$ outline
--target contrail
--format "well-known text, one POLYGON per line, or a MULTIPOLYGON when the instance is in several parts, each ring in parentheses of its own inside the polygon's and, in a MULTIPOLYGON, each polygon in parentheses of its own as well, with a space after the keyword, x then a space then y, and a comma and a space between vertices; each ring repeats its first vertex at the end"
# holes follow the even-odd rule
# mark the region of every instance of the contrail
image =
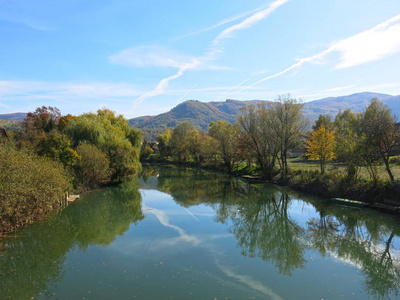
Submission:
POLYGON ((199 221, 187 208, 183 207, 191 216, 199 222, 199 221))
POLYGON ((180 101, 190 93, 198 84, 197 82, 193 87, 184 94, 173 106, 174 106, 180 103, 180 101))
POLYGON ((235 86, 234 86, 230 88, 219 97, 215 100, 217 101, 224 97, 226 95, 232 90, 238 87, 244 83, 250 80, 251 79, 247 79, 243 81, 235 86))

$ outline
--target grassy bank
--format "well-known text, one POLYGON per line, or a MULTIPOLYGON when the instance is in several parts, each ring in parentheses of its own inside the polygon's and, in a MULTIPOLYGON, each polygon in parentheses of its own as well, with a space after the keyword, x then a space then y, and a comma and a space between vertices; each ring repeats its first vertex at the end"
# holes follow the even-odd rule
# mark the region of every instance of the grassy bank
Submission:
MULTIPOLYGON (((289 162, 290 170, 288 174, 284 177, 279 173, 276 174, 272 181, 276 183, 288 186, 296 190, 305 192, 325 198, 346 198, 371 203, 382 203, 386 200, 391 200, 392 203, 397 203, 400 207, 400 181, 396 180, 391 183, 383 166, 378 166, 379 175, 379 179, 375 182, 369 178, 369 175, 366 169, 360 168, 358 176, 354 179, 349 179, 346 175, 346 170, 344 165, 332 162, 328 163, 325 174, 320 173, 320 167, 318 162, 307 160, 307 158, 301 157, 299 158, 291 158, 289 162)), ((256 165, 249 166, 240 163, 232 174, 239 176, 251 175, 259 182, 263 180, 259 170, 256 165)), ((178 164, 187 166, 218 170, 226 173, 227 171, 222 164, 199 164, 193 161, 178 164)), ((177 164, 170 158, 162 159, 157 155, 152 155, 143 162, 150 163, 168 163, 177 164)), ((393 173, 400 177, 400 166, 394 163, 392 166, 393 173)))

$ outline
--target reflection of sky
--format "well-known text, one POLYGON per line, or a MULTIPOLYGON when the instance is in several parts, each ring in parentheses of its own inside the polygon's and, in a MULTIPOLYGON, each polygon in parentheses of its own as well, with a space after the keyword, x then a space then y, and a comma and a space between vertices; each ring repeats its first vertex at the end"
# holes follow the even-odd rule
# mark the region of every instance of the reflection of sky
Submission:
MULTIPOLYGON (((212 261, 208 261, 216 266, 226 278, 220 277, 214 274, 207 275, 213 280, 224 282, 225 285, 242 286, 242 289, 249 289, 253 291, 267 296, 271 299, 283 299, 274 292, 272 288, 255 279, 251 276, 235 270, 231 265, 232 261, 226 260, 226 248, 220 246, 224 244, 223 240, 232 240, 232 235, 227 233, 226 227, 216 224, 213 220, 215 213, 212 208, 204 205, 193 206, 188 209, 180 206, 175 203, 170 195, 156 190, 140 190, 142 197, 142 209, 146 217, 144 221, 140 222, 137 226, 159 228, 155 231, 161 231, 159 225, 168 230, 168 237, 161 236, 156 238, 145 236, 138 238, 119 239, 111 245, 108 248, 121 254, 130 255, 146 249, 148 257, 160 255, 167 256, 172 256, 178 251, 192 251, 196 248, 202 249, 212 257, 212 261), (210 230, 208 234, 203 230, 199 233, 188 233, 197 231, 193 226, 198 227, 204 225, 203 229, 211 225, 214 230, 210 230), (184 226, 179 226, 176 224, 184 224, 184 226)), ((126 236, 129 237, 130 233, 129 231, 126 236)), ((135 228, 130 229, 134 232, 135 228)))
MULTIPOLYGON (((297 295, 302 298, 334 299, 338 297, 352 297, 356 299, 365 299, 359 267, 349 260, 339 257, 333 253, 328 253, 326 257, 321 257, 318 251, 312 249, 309 241, 303 239, 300 243, 307 246, 304 254, 305 268, 294 269, 290 277, 279 272, 274 259, 251 258, 242 254, 234 235, 230 234, 230 222, 223 224, 215 221, 216 216, 215 209, 208 205, 197 205, 186 208, 177 204, 170 195, 156 190, 141 189, 142 201, 142 210, 145 215, 144 220, 130 226, 130 230, 106 247, 90 247, 84 256, 96 255, 101 257, 109 269, 117 264, 127 272, 141 278, 150 274, 154 282, 162 282, 170 278, 185 275, 186 279, 179 284, 186 284, 188 278, 195 278, 201 285, 214 292, 230 288, 228 295, 232 300, 236 292, 241 295, 254 296, 258 299, 288 299, 297 295)), ((306 228, 306 222, 311 218, 319 218, 319 214, 312 205, 293 198, 289 204, 288 214, 290 219, 301 227, 306 228)), ((197 299, 202 299, 197 292, 197 299)))

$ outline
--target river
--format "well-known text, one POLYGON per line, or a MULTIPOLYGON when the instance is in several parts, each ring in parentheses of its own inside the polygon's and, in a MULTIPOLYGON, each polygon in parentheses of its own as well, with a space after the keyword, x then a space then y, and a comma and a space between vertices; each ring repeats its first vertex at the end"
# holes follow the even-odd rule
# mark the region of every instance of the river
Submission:
POLYGON ((84 195, 64 209, 54 213, 44 220, 17 231, 0 240, 0 299, 246 299, 395 299, 399 297, 400 267, 400 223, 397 217, 372 210, 332 204, 326 200, 298 193, 283 187, 266 184, 251 185, 222 173, 174 166, 145 166, 141 176, 117 186, 84 195))

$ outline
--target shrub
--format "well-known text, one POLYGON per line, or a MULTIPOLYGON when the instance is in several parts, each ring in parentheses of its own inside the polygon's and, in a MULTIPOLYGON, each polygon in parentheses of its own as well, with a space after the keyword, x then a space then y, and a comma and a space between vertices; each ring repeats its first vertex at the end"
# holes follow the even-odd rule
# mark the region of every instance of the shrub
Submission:
POLYGON ((48 159, 31 154, 24 150, 17 151, 11 143, 0 145, 0 233, 10 231, 18 227, 32 222, 42 217, 58 206, 60 201, 70 186, 68 177, 62 165, 58 162, 52 161, 48 159))
POLYGON ((110 179, 111 172, 109 167, 110 163, 107 155, 100 150, 96 146, 88 144, 83 144, 78 146, 76 150, 80 158, 78 162, 75 167, 77 178, 80 184, 82 189, 95 188, 101 184, 109 181, 110 179))

